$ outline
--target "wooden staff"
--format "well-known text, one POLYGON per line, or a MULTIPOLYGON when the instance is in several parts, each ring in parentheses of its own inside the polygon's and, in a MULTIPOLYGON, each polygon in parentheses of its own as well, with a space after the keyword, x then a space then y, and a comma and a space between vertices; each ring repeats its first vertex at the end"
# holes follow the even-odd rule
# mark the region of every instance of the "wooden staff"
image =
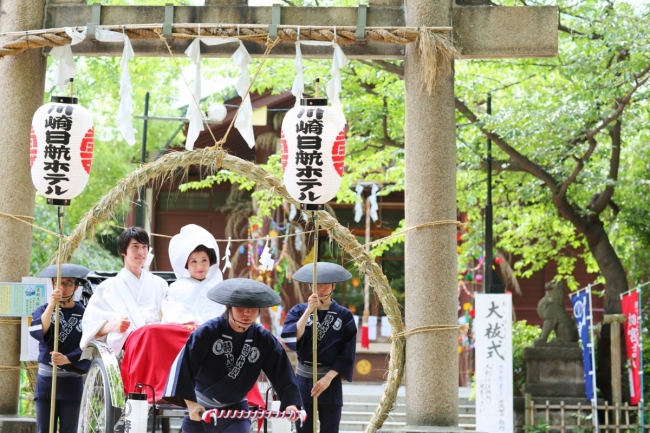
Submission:
MULTIPOLYGON (((65 208, 62 206, 58 206, 59 228, 60 233, 57 260, 57 273, 56 288, 61 288, 61 258, 63 243, 64 226, 65 208)), ((56 365, 52 365, 52 379, 51 402, 50 412, 49 433, 54 433, 56 396, 57 372, 58 367, 56 365)), ((54 327, 54 352, 58 352, 59 334, 59 324, 60 302, 57 302, 55 310, 54 327)))
MULTIPOLYGON (((312 358, 313 366, 313 386, 315 386, 318 380, 317 363, 317 345, 318 341, 317 337, 318 309, 317 307, 313 312, 312 358)), ((313 211, 314 233, 314 244, 313 267, 312 292, 313 294, 317 294, 317 273, 318 251, 318 230, 317 211, 313 211)), ((318 424, 318 396, 313 396, 313 432, 316 433, 318 424)))

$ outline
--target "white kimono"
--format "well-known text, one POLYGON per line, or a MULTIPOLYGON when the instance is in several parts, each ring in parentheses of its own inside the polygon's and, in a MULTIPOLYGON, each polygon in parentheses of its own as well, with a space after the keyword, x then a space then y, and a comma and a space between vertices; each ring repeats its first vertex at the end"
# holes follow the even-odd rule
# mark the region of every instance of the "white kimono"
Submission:
POLYGON ((208 320, 218 317, 225 311, 225 307, 210 300, 206 295, 208 290, 224 279, 219 268, 219 248, 212 234, 198 225, 190 224, 181 228, 180 233, 173 237, 169 245, 169 255, 171 264, 178 280, 170 285, 162 304, 163 323, 194 323, 201 324, 208 320), (189 255, 200 245, 214 249, 216 256, 216 263, 211 266, 204 281, 199 281, 191 277, 186 266, 189 255))
POLYGON ((107 279, 97 287, 89 302, 82 320, 82 335, 80 346, 83 350, 107 322, 127 316, 132 323, 125 333, 111 332, 98 339, 105 340, 117 356, 120 352, 125 341, 132 331, 148 324, 160 322, 162 299, 169 286, 163 279, 143 270, 139 279, 124 267, 116 277, 107 279))
POLYGON ((171 284, 162 301, 162 307, 163 323, 192 323, 201 324, 209 320, 220 316, 225 311, 225 307, 208 299, 206 295, 208 290, 222 280, 220 272, 217 278, 207 278, 203 281, 199 281, 193 278, 182 278, 171 284))

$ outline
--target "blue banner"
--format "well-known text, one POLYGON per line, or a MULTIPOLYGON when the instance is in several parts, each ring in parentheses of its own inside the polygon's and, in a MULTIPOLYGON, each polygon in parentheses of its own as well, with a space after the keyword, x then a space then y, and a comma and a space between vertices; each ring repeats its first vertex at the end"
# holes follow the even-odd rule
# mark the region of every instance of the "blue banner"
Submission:
POLYGON ((594 393, 593 384, 594 386, 593 376, 595 373, 593 369, 591 352, 592 346, 590 340, 590 328, 591 324, 590 315, 590 291, 584 290, 570 297, 572 302, 574 318, 576 322, 582 346, 584 372, 586 396, 587 400, 592 400, 594 393))

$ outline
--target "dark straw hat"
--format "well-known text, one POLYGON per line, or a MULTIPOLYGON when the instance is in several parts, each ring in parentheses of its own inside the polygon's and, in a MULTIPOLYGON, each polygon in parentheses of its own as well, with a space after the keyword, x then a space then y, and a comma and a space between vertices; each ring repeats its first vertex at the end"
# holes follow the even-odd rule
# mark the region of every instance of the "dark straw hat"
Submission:
POLYGON ((207 297, 211 300, 220 304, 232 307, 249 308, 263 308, 275 306, 281 303, 281 299, 279 295, 268 286, 260 282, 254 280, 243 278, 232 278, 218 283, 207 292, 207 297))
MULTIPOLYGON (((347 270, 338 264, 327 262, 317 262, 317 284, 328 284, 341 282, 349 280, 352 276, 347 270)), ((305 283, 313 283, 313 262, 300 268, 293 276, 294 280, 305 283)))
MULTIPOLYGON (((61 278, 72 278, 84 280, 88 273, 91 271, 85 267, 80 265, 70 264, 61 264, 61 278)), ((57 278, 57 265, 52 265, 42 270, 37 276, 43 278, 57 278)))

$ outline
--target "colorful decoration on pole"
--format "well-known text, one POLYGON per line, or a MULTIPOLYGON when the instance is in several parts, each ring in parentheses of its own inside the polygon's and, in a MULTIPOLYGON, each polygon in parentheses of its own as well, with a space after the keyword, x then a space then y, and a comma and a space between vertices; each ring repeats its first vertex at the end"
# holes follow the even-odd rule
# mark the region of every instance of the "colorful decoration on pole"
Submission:
POLYGON ((53 96, 50 103, 42 106, 35 113, 32 122, 30 144, 30 164, 32 179, 36 189, 47 198, 49 204, 58 205, 69 205, 71 199, 79 195, 87 184, 91 168, 94 140, 94 129, 92 117, 86 108, 78 104, 78 99, 74 97, 53 96))
POLYGON ((281 159, 285 186, 291 196, 302 204, 304 209, 311 210, 334 199, 339 189, 343 175, 346 139, 346 121, 342 111, 327 105, 327 98, 302 98, 299 105, 291 109, 284 118, 281 130, 281 138, 282 154, 281 159))

